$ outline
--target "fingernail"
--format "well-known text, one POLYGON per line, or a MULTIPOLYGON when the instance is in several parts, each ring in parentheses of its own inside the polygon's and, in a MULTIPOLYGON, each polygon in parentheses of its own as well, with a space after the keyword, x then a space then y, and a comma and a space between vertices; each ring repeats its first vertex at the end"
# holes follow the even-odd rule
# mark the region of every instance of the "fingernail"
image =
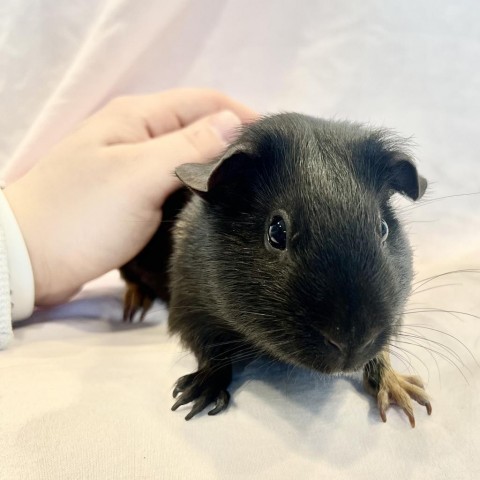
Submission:
POLYGON ((231 111, 226 110, 214 115, 210 117, 210 122, 213 128, 224 142, 228 144, 234 141, 238 136, 240 132, 241 120, 231 111))

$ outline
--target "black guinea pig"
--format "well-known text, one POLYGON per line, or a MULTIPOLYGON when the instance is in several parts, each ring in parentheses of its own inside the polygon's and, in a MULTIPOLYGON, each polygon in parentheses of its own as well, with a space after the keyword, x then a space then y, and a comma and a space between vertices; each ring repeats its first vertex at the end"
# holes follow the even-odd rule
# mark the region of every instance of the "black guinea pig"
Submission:
POLYGON ((166 200, 162 225, 145 249, 120 270, 128 285, 125 302, 125 318, 131 321, 138 310, 146 312, 156 297, 169 303, 169 327, 197 357, 198 371, 180 378, 174 390, 174 397, 179 396, 172 409, 193 401, 187 420, 212 403, 216 404, 209 414, 216 414, 228 405, 233 362, 259 352, 288 363, 328 373, 364 370, 364 387, 377 398, 382 420, 390 403, 400 404, 414 426, 411 397, 431 411, 431 406, 419 377, 400 375, 391 369, 387 347, 399 326, 412 281, 412 255, 408 241, 391 205, 391 196, 397 192, 415 201, 422 196, 427 186, 399 139, 387 131, 371 129, 349 122, 328 121, 294 113, 272 115, 247 126, 222 157, 208 164, 184 164, 174 172, 185 186, 166 200))

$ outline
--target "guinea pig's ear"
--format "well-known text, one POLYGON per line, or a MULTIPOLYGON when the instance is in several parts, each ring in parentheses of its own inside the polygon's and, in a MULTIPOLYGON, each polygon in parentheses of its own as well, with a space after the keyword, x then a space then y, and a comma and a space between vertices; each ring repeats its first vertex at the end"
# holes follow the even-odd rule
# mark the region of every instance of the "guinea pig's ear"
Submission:
POLYGON ((423 195, 427 187, 427 182, 425 178, 418 174, 417 169, 413 161, 405 155, 394 155, 390 164, 390 174, 389 183, 391 188, 397 192, 407 196, 413 200, 419 200, 423 195))
POLYGON ((206 164, 194 163, 189 163, 181 165, 175 170, 175 174, 182 182, 187 187, 199 195, 205 194, 210 192, 217 186, 225 183, 238 177, 242 171, 245 171, 247 157, 251 158, 253 154, 253 149, 247 144, 234 144, 228 148, 220 158, 206 164))

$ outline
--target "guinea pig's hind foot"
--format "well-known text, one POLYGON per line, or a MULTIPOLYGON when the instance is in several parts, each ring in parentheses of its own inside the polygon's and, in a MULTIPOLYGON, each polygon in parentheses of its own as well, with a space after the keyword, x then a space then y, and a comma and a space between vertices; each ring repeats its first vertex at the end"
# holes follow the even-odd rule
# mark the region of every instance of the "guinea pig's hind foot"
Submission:
POLYGON ((230 394, 226 389, 231 381, 231 364, 220 367, 216 366, 203 368, 195 372, 179 378, 173 392, 173 397, 176 399, 179 393, 180 395, 171 409, 174 411, 181 406, 189 403, 194 402, 190 412, 186 415, 185 420, 189 420, 207 407, 210 403, 215 403, 215 407, 207 413, 210 415, 215 415, 227 408, 230 398, 230 394))
POLYGON ((135 316, 137 312, 141 312, 139 322, 143 321, 147 312, 153 303, 154 299, 150 291, 135 283, 127 282, 126 290, 125 292, 124 299, 123 322, 133 322, 135 316))
POLYGON ((413 412, 413 407, 411 399, 426 407, 429 416, 432 412, 432 407, 428 396, 425 391, 423 383, 418 376, 403 375, 396 372, 391 366, 389 356, 387 352, 382 352, 379 356, 372 360, 365 366, 364 375, 364 385, 366 390, 376 398, 382 420, 386 423, 386 412, 391 404, 395 404, 402 408, 409 420, 413 429, 415 426, 415 420, 413 412))

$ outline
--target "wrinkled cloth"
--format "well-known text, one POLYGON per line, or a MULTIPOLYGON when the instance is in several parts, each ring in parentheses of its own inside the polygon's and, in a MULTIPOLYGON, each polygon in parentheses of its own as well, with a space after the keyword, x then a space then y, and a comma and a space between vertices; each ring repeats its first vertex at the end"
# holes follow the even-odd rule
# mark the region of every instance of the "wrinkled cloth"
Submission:
POLYGON ((405 334, 393 349, 395 366, 402 372, 416 371, 424 378, 434 409, 430 418, 423 407, 415 405, 416 428, 412 430, 404 413, 392 406, 383 424, 374 401, 363 392, 360 375, 330 377, 259 360, 234 376, 230 409, 213 418, 203 414, 185 423, 186 406, 171 413, 171 388, 177 378, 196 369, 195 359, 167 332, 165 308, 158 302, 141 325, 121 324, 122 286, 115 272, 91 284, 71 303, 36 313, 33 318, 17 323, 10 348, 0 353, 0 479, 248 479, 480 479, 480 366, 480 294, 480 195, 480 173, 478 149, 480 98, 480 7, 478 2, 352 0, 307 2, 263 0, 198 1, 112 0, 74 2, 6 0, 0 7, 0 161, 6 181, 13 181, 93 111, 117 95, 151 92, 179 86, 203 86, 219 89, 265 113, 292 110, 329 118, 349 119, 392 128, 410 140, 421 173, 430 181, 426 196, 417 204, 398 199, 399 215, 406 224, 415 252, 416 283, 405 316, 405 334))

